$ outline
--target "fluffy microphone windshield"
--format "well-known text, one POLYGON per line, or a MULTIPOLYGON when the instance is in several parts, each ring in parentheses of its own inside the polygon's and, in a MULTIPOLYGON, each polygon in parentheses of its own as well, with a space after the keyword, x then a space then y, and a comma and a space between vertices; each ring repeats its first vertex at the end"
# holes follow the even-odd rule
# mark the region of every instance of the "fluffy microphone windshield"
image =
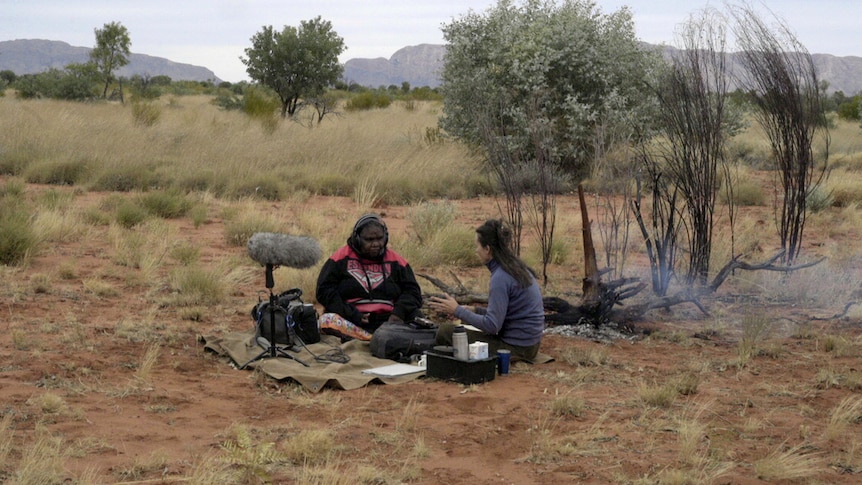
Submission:
POLYGON ((307 236, 295 236, 273 233, 255 233, 249 240, 247 246, 249 257, 262 265, 284 266, 296 268, 307 268, 315 265, 321 257, 321 248, 316 240, 307 236))

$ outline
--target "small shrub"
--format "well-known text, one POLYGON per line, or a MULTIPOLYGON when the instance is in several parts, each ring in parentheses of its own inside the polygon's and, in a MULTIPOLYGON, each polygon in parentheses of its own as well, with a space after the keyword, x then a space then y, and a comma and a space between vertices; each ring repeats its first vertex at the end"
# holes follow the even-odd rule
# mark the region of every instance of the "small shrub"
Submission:
POLYGON ((184 320, 193 321, 199 322, 204 320, 205 316, 209 313, 209 309, 204 307, 199 306, 183 307, 178 313, 180 317, 184 320))
POLYGON ((213 271, 206 271, 197 267, 188 267, 175 271, 172 277, 172 286, 179 294, 174 303, 180 306, 211 305, 220 303, 225 292, 222 282, 222 276, 213 271))
POLYGON ((44 294, 49 293, 52 285, 50 277, 46 274, 42 273, 36 273, 31 275, 29 280, 31 289, 35 293, 39 293, 44 294))
POLYGON ((58 268, 58 275, 61 279, 65 280, 69 280, 76 279, 78 275, 77 269, 73 263, 69 261, 64 261, 58 268))
POLYGON ((147 210, 139 204, 129 200, 125 200, 115 209, 115 221, 121 226, 125 228, 130 228, 140 224, 146 220, 149 214, 147 210))
POLYGON ((171 250, 171 257, 184 266, 188 266, 198 261, 200 257, 200 250, 198 247, 187 244, 183 244, 175 247, 171 250))
POLYGON ((121 292, 112 283, 96 278, 90 278, 83 281, 83 285, 86 290, 96 296, 102 298, 106 298, 118 296, 121 292))
MULTIPOLYGON (((746 180, 748 181, 740 181, 735 185, 733 194, 735 204, 739 206, 763 206, 766 202, 766 197, 761 186, 754 181, 746 180)), ((726 200, 726 196, 722 196, 719 200, 723 201, 726 200)))
POLYGON ((19 149, 17 150, 4 150, 0 155, 0 175, 18 176, 22 174, 26 169, 38 156, 34 150, 19 149))
POLYGON ((429 241, 420 242, 414 241, 406 241, 399 246, 399 251, 411 260, 411 265, 418 266, 452 265, 477 266, 481 264, 475 254, 475 233, 472 229, 451 225, 444 228, 429 241))
POLYGON ((213 171, 207 170, 196 170, 195 172, 179 174, 175 184, 179 188, 187 192, 199 192, 208 191, 223 192, 224 187, 216 183, 217 176, 213 171))
POLYGON ((204 224, 209 220, 208 217, 207 207, 203 204, 195 204, 189 211, 189 216, 195 228, 198 228, 204 224))
POLYGON ((96 207, 90 207, 82 213, 82 219, 84 222, 93 226, 104 226, 110 224, 111 220, 110 214, 96 207))
POLYGON ((261 177, 256 179, 237 181, 228 191, 228 195, 236 199, 251 197, 259 199, 274 201, 281 200, 284 190, 283 183, 275 177, 261 177))
POLYGON ((444 228, 453 223, 457 214, 457 208, 452 202, 446 201, 440 202, 430 202, 422 203, 412 207, 408 211, 407 218, 411 224, 414 231, 420 242, 426 241, 430 241, 444 228))
POLYGON ((256 119, 270 119, 276 117, 280 106, 280 101, 269 92, 264 89, 258 88, 249 88, 246 92, 243 98, 243 111, 249 116, 256 119))
POLYGON ((849 177, 830 185, 831 204, 836 207, 849 207, 862 205, 862 187, 860 187, 860 177, 849 177))
POLYGON ((568 347, 562 353, 562 357, 564 361, 571 365, 588 366, 603 366, 609 362, 609 356, 606 350, 601 348, 588 347, 590 348, 568 347))
POLYGON ((832 193, 828 192, 823 186, 818 185, 806 195, 806 208, 815 213, 827 209, 833 205, 833 198, 832 193))
POLYGON ((190 200, 183 194, 174 190, 166 191, 154 191, 143 194, 140 198, 141 205, 145 208, 148 213, 155 216, 169 219, 181 217, 187 214, 191 205, 190 200))
POLYGON ((15 178, 9 180, 0 187, 0 198, 20 199, 25 194, 26 190, 26 184, 22 180, 15 178))
POLYGON ((0 264, 7 265, 15 265, 21 263, 36 252, 38 247, 38 241, 31 225, 30 221, 21 204, 0 203, 0 264))
POLYGON ((335 452, 337 448, 337 443, 335 437, 331 431, 325 430, 305 429, 293 435, 282 443, 282 447, 285 455, 292 463, 299 465, 303 464, 314 465, 320 465, 326 463, 335 452))
POLYGON ((760 315, 746 315, 741 322, 742 330, 742 337, 737 348, 737 353, 743 363, 758 354, 761 342, 767 338, 771 329, 771 325, 768 317, 760 315))
POLYGON ((23 174, 26 181, 30 183, 60 185, 74 185, 82 180, 89 173, 89 168, 86 162, 80 161, 60 161, 55 162, 36 164, 31 164, 23 174))
POLYGON ((555 415, 563 417, 573 416, 574 417, 578 417, 582 415, 586 407, 583 399, 572 396, 569 394, 564 394, 555 397, 551 404, 551 412, 555 415))
POLYGON ((668 408, 674 401, 678 393, 678 389, 676 383, 673 382, 662 385, 649 385, 645 383, 641 383, 638 388, 638 395, 642 402, 650 406, 661 408, 668 408))
POLYGON ((239 247, 244 246, 248 243, 248 239, 256 232, 279 232, 280 226, 275 222, 261 218, 249 217, 236 220, 231 220, 224 225, 225 237, 226 242, 230 245, 239 247))
POLYGON ((96 191, 129 192, 135 190, 144 190, 149 188, 155 184, 155 177, 148 168, 140 166, 129 166, 127 167, 119 167, 101 174, 96 179, 93 183, 90 189, 96 191))
POLYGON ((391 104, 392 100, 388 94, 378 92, 369 90, 358 94, 349 99, 345 106, 345 111, 354 111, 369 110, 379 108, 386 108, 391 104))
POLYGON ((345 196, 350 195, 354 192, 355 180, 346 174, 332 173, 325 173, 305 183, 307 189, 313 192, 326 196, 345 196))
POLYGON ((148 127, 154 126, 158 121, 162 114, 162 108, 157 104, 152 102, 138 101, 132 103, 132 114, 136 125, 148 127))
POLYGON ((32 335, 30 332, 20 329, 13 329, 10 333, 12 343, 13 347, 17 350, 30 350, 33 345, 33 340, 32 335))
POLYGON ((71 192, 65 191, 66 192, 50 189, 41 194, 38 201, 40 206, 51 210, 64 209, 70 206, 74 196, 71 192))
POLYGON ((686 396, 693 395, 697 393, 700 381, 700 377, 694 373, 690 372, 674 378, 673 384, 678 394, 686 396))

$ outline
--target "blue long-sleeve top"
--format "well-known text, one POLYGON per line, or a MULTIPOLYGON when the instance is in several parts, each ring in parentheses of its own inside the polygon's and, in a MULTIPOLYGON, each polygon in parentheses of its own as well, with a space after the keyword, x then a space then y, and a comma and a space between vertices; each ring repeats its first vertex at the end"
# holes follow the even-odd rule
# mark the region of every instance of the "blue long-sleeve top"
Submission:
POLYGON ((521 288, 515 278, 505 271, 496 260, 493 259, 486 264, 491 273, 487 308, 477 308, 476 313, 460 305, 456 309, 454 316, 463 322, 473 326, 488 334, 497 335, 506 343, 516 346, 533 346, 541 341, 545 323, 543 302, 538 283, 534 280, 528 288, 521 288))

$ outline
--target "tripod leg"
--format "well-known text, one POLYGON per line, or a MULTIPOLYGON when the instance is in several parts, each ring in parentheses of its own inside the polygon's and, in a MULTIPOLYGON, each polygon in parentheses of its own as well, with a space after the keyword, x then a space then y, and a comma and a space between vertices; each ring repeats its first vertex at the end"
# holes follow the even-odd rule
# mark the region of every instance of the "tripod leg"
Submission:
POLYGON ((299 363, 306 367, 311 367, 307 363, 295 356, 288 353, 285 349, 279 348, 278 347, 277 351, 281 357, 283 357, 294 360, 299 363))
POLYGON ((269 349, 265 349, 265 350, 256 356, 239 367, 239 370, 243 370, 250 364, 254 362, 262 359, 266 357, 269 352, 269 349))

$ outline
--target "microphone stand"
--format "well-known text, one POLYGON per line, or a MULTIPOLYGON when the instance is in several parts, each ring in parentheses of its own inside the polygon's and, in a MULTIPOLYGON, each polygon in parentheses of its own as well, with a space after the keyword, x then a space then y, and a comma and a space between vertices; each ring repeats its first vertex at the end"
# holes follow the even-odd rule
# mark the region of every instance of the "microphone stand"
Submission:
MULTIPOLYGON (((309 364, 288 353, 286 349, 278 346, 275 341, 275 308, 278 303, 276 296, 273 292, 274 283, 273 272, 274 266, 271 264, 265 264, 265 281, 266 287, 269 291, 270 298, 268 308, 270 315, 270 331, 269 348, 264 349, 262 352, 238 368, 241 370, 253 362, 266 358, 283 357, 294 360, 308 368, 309 364)), ((293 344, 289 329, 286 329, 286 335, 288 339, 288 347, 291 347, 293 344)), ((287 317, 287 312, 285 308, 285 314, 287 317)), ((259 346, 261 344, 256 340, 259 346)))

